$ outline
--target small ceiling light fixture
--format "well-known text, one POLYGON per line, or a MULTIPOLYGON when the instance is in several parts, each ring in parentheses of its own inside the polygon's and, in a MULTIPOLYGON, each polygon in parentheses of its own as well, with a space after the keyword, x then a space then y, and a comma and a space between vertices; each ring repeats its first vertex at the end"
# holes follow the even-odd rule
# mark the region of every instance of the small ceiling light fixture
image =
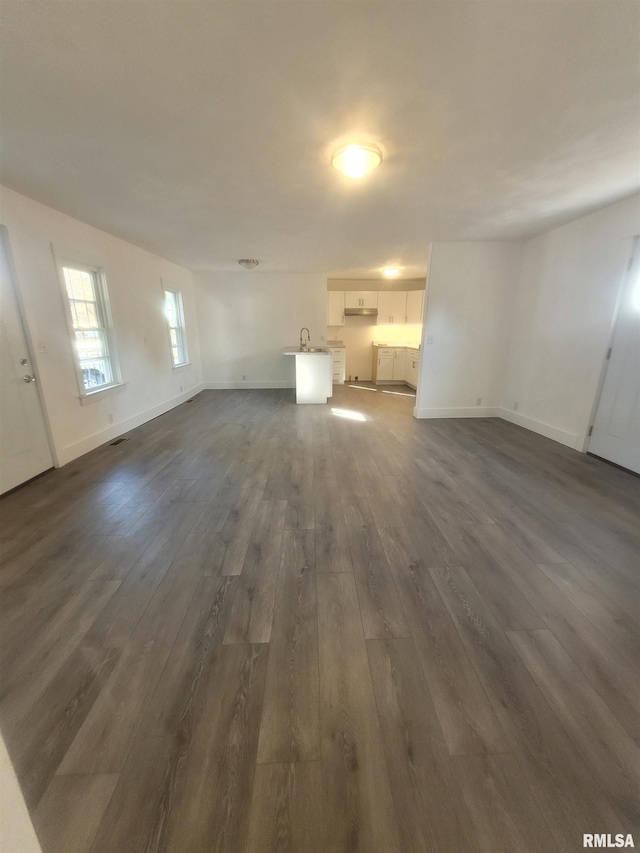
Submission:
POLYGON ((248 270, 255 268, 259 265, 259 261, 255 259, 240 259, 238 261, 239 265, 248 270))
POLYGON ((396 266, 391 266, 383 268, 382 272, 385 277, 392 278, 398 276, 400 272, 400 268, 396 266))
POLYGON ((370 145, 351 144, 337 150, 332 156, 331 161, 332 166, 350 178, 359 179, 364 177, 381 164, 382 160, 382 153, 377 147, 370 145))

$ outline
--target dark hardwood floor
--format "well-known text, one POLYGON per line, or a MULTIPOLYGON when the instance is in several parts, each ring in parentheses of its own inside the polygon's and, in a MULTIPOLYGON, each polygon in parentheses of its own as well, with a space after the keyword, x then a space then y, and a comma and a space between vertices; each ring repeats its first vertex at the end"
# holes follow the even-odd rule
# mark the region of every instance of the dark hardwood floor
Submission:
POLYGON ((209 391, 126 436, 0 499, 1 572, 0 725, 45 853, 420 853, 541 853, 582 851, 584 833, 633 833, 640 846, 640 770, 639 479, 498 419, 415 421, 412 396, 338 387, 330 406, 295 406, 292 391, 209 391))

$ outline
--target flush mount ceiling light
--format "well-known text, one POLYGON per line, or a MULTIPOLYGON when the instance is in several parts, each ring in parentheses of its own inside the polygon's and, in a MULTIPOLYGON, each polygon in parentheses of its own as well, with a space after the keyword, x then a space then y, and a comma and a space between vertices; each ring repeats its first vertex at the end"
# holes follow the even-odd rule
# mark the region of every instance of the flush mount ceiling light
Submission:
POLYGON ((385 277, 392 278, 398 276, 400 272, 400 268, 396 266, 391 266, 383 268, 382 272, 385 277))
POLYGON ((248 270, 256 267, 259 265, 259 261, 255 259, 240 259, 238 261, 239 265, 248 270))
POLYGON ((351 144, 337 150, 332 156, 331 161, 332 166, 350 178, 359 179, 364 177, 381 164, 382 160, 382 153, 377 147, 369 145, 351 144))

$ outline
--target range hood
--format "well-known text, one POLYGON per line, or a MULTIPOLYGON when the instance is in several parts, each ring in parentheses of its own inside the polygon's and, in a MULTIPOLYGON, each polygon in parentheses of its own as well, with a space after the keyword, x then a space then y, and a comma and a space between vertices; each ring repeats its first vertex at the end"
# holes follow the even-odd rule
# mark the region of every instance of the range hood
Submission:
POLYGON ((344 312, 345 316, 378 316, 378 308, 364 308, 360 307, 358 308, 345 308, 344 312))

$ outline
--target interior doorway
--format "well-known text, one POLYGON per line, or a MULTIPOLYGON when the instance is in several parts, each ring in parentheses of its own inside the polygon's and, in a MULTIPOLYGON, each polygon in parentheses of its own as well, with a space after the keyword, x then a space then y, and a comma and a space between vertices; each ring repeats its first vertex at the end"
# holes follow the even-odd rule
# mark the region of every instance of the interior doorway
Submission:
POLYGON ((28 344, 17 295, 17 285, 8 234, 5 226, 0 226, 0 494, 7 492, 53 466, 53 461, 42 402, 40 397, 32 354, 28 344))
POLYGON ((634 254, 623 289, 610 348, 588 448, 588 452, 630 470, 640 474, 640 239, 636 238, 634 254))

